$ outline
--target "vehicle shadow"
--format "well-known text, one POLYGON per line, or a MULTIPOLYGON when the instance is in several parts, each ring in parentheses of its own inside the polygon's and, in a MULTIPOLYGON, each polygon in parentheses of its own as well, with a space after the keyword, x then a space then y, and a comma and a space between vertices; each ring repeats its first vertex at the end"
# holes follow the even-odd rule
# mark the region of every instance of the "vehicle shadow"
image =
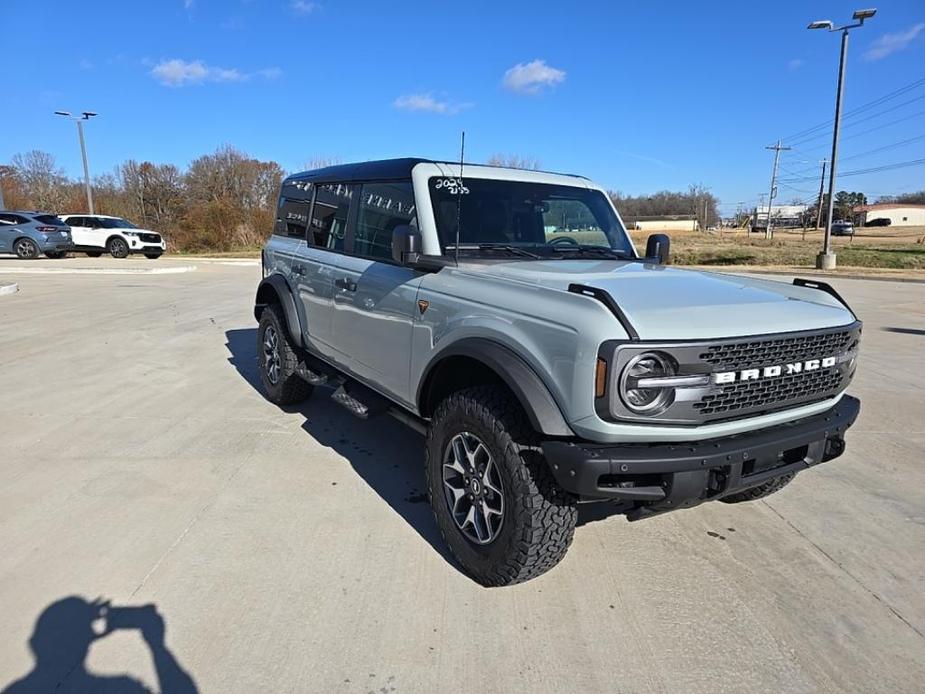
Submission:
POLYGON ((925 336, 925 329, 906 328, 898 327, 886 327, 882 329, 887 332, 902 334, 905 334, 921 336, 925 336))
MULTIPOLYGON (((461 571, 441 538, 428 503, 424 470, 424 440, 418 433, 386 415, 361 421, 329 399, 330 388, 316 388, 314 395, 302 405, 283 409, 301 414, 305 419, 302 425, 304 431, 322 445, 332 449, 344 458, 369 487, 450 564, 461 571)), ((226 330, 226 346, 231 355, 228 361, 248 384, 262 394, 256 351, 257 328, 226 330)))
POLYGON ((117 630, 135 630, 140 634, 150 651, 158 680, 158 691, 182 694, 195 694, 198 690, 194 680, 182 667, 165 644, 165 621, 153 604, 119 608, 101 600, 89 601, 77 596, 69 596, 51 603, 39 615, 28 643, 35 659, 33 669, 23 677, 8 684, 2 690, 2 694, 30 694, 34 692, 64 691, 82 693, 108 692, 129 693, 150 691, 143 682, 128 675, 97 675, 87 670, 85 661, 92 644, 117 630))

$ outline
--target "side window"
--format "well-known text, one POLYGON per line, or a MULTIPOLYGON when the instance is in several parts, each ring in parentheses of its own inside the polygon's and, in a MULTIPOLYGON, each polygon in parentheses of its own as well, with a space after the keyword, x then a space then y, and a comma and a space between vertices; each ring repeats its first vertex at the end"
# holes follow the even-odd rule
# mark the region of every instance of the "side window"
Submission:
POLYGON ((11 225, 17 223, 15 215, 7 214, 0 214, 0 225, 11 225))
POLYGON ((355 196, 357 186, 344 184, 324 184, 316 187, 314 203, 310 223, 310 241, 312 246, 339 251, 343 250, 351 199, 355 196))
POLYGON ((411 224, 415 218, 415 210, 413 189, 410 181, 363 184, 359 195, 359 207, 353 249, 354 255, 391 260, 392 233, 397 226, 411 224))
POLYGON ((304 239, 306 234, 309 210, 309 202, 302 200, 295 200, 281 197, 274 234, 304 239))

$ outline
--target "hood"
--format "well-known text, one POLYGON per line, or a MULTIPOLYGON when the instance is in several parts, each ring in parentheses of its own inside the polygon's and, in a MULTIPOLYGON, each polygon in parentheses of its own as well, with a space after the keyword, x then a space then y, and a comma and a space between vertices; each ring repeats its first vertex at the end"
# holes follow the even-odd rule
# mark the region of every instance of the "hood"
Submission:
POLYGON ((491 263, 478 265, 478 272, 526 283, 551 287, 567 291, 570 284, 582 284, 605 290, 611 295, 643 340, 671 340, 706 339, 819 329, 850 324, 856 319, 835 298, 824 292, 777 281, 674 268, 637 262, 586 260, 556 260, 491 263))

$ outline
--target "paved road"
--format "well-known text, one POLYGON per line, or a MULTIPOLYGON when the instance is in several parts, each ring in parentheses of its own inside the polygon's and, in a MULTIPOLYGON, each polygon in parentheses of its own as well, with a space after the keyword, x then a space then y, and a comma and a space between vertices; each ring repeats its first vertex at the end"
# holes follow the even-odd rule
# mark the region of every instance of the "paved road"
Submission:
MULTIPOLYGON (((156 669, 179 692, 186 672, 202 692, 307 691, 311 692, 562 691, 601 692, 921 692, 925 678, 925 387, 925 285, 844 280, 837 285, 866 322, 860 373, 853 388, 864 403, 845 458, 802 474, 796 483, 767 501, 735 506, 713 504, 632 524, 619 517, 596 519, 586 512, 567 560, 545 577, 508 589, 483 589, 462 575, 443 550, 423 496, 422 440, 392 420, 359 423, 321 396, 287 413, 267 403, 257 390, 251 297, 260 268, 197 262, 197 271, 169 276, 16 275, 21 291, 0 301, 0 605, 0 687, 33 670, 34 682, 94 688, 93 673, 126 673, 156 688, 156 669), (117 606, 155 605, 167 625, 165 646, 148 611, 118 612, 112 623, 120 628, 90 645, 92 608, 67 596, 110 599, 117 606)), ((102 260, 71 260, 84 267, 113 265, 102 260)))

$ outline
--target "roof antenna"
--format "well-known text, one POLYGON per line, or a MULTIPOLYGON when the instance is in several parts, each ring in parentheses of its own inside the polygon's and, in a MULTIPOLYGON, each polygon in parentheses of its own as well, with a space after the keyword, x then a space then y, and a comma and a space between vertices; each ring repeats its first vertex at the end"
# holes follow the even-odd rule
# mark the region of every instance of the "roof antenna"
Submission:
POLYGON ((461 134, 461 146, 459 170, 459 178, 457 188, 457 223, 455 245, 455 262, 458 267, 460 238, 461 218, 461 201, 462 197, 464 156, 465 148, 465 131, 463 130, 461 134))

